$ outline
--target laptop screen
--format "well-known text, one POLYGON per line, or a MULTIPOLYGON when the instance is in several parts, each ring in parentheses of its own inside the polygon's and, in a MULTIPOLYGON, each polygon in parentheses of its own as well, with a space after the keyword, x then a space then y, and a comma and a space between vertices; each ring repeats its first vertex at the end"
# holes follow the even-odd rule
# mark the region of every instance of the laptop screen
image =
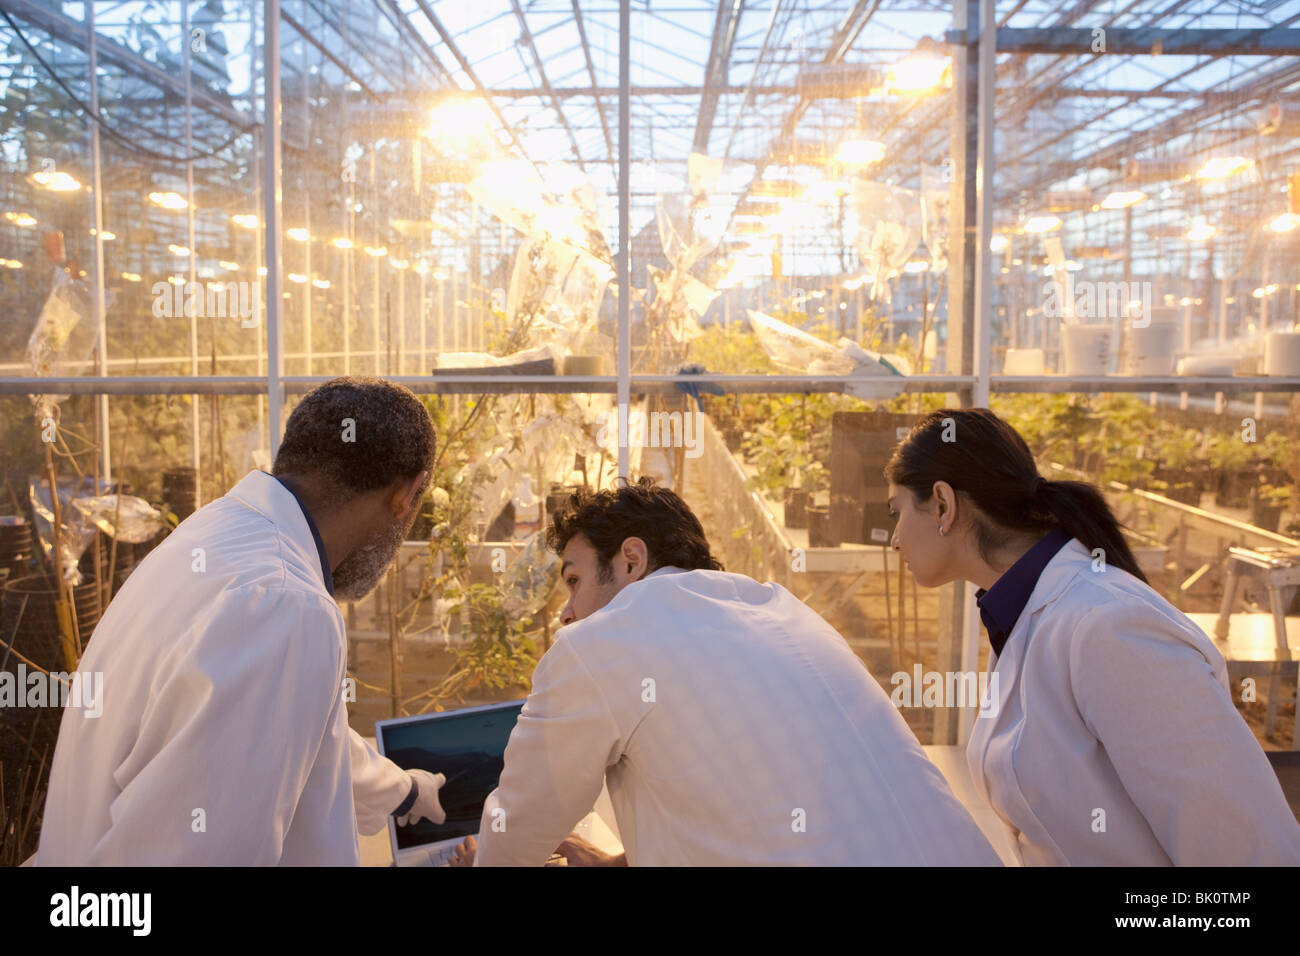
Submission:
POLYGON ((447 815, 444 824, 435 824, 426 819, 412 826, 395 826, 397 847, 402 850, 477 833, 486 797, 496 788, 503 766, 504 751, 524 702, 518 701, 460 712, 452 712, 377 724, 381 752, 404 769, 421 769, 446 775, 446 782, 440 791, 440 802, 447 815))

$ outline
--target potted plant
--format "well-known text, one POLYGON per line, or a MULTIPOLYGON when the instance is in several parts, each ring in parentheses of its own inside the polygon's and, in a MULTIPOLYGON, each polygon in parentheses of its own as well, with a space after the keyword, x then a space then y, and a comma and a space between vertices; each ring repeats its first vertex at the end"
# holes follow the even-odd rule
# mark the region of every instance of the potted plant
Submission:
POLYGON ((1100 476, 1102 483, 1116 481, 1131 487, 1144 487, 1151 479, 1154 465, 1150 459, 1139 459, 1120 454, 1112 454, 1105 457, 1100 476))
POLYGON ((830 510, 829 495, 825 493, 811 495, 807 510, 809 539, 809 547, 837 547, 840 543, 830 522, 830 510))
POLYGON ((1279 429, 1271 429, 1259 444, 1257 456, 1260 460, 1262 477, 1270 484, 1277 486, 1288 484, 1300 478, 1295 469, 1300 468, 1300 457, 1296 452, 1297 442, 1284 431, 1279 429))
POLYGON ((1291 498, 1291 489, 1284 485, 1275 485, 1262 481, 1253 487, 1250 495, 1251 523, 1257 527, 1274 532, 1278 531, 1281 515, 1289 506, 1291 498))
POLYGON ((784 495, 784 518, 786 527, 792 529, 802 529, 808 527, 807 509, 812 496, 827 490, 829 486, 829 472, 820 461, 809 460, 796 468, 796 483, 785 488, 784 495))
POLYGON ((1249 445, 1236 432, 1212 434, 1209 441, 1209 463, 1216 473, 1215 504, 1221 507, 1242 508, 1248 507, 1252 476, 1249 467, 1252 455, 1249 445))
POLYGON ((1191 505, 1199 505, 1205 474, 1205 462, 1199 457, 1203 438, 1195 429, 1174 427, 1158 431, 1152 443, 1156 461, 1150 484, 1153 490, 1174 500, 1191 505))

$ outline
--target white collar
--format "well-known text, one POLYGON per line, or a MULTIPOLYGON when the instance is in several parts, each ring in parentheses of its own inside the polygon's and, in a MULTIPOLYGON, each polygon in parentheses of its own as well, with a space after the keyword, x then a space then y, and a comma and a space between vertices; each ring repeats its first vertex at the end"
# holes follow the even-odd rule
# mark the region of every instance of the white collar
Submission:
POLYGON ((663 566, 645 576, 642 580, 664 573, 685 573, 685 569, 674 566, 663 566))
POLYGON ((328 595, 324 582, 319 553, 303 510, 296 498, 275 476, 256 469, 251 471, 232 488, 227 494, 264 517, 274 525, 291 548, 299 563, 309 570, 313 580, 317 582, 322 592, 328 595))

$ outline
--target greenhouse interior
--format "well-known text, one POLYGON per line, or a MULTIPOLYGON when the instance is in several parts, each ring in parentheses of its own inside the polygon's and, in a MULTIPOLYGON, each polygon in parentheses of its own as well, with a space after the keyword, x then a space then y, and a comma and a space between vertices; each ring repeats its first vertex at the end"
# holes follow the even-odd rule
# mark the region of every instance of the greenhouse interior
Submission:
MULTIPOLYGON (((593 766, 602 796, 575 795, 592 853, 630 863, 863 862, 834 852, 894 852, 889 838, 823 842, 810 815, 800 857, 754 827, 679 848, 649 811, 762 765, 847 766, 920 750, 995 851, 990 863, 1300 863, 1297 679, 1300 604, 1300 0, 481 0, 0 0, 0 457, 5 485, 0 506, 0 864, 349 861, 393 865, 427 845, 486 866, 574 828, 488 833, 494 793, 522 801, 528 773, 587 774, 593 732, 567 695, 578 681, 608 709, 624 749, 593 766), (441 764, 412 770, 410 726, 445 735, 463 711, 503 719, 486 798, 443 787, 444 824, 403 783, 377 834, 343 832, 338 857, 305 845, 300 810, 276 852, 186 834, 122 830, 132 797, 149 814, 141 760, 163 774, 185 735, 144 754, 145 726, 219 630, 220 593, 187 589, 200 525, 217 555, 237 501, 301 445, 282 441, 335 379, 396 384, 428 413, 435 443, 389 565, 367 593, 345 601, 341 519, 307 503, 309 483, 273 482, 314 582, 339 620, 344 704, 307 730, 375 764, 427 784, 441 764), (713 560, 627 587, 583 622, 579 585, 561 580, 593 514, 646 477, 689 507, 713 560), (657 741, 714 694, 756 729, 782 709, 780 732, 694 729, 696 772, 662 773, 657 741), (1110 808, 1110 830, 1088 842, 1052 830, 1068 811, 1026 765, 1054 758, 1060 781, 1110 808), (665 676, 625 707, 604 682, 635 639, 665 676), (980 598, 1014 568, 1031 574, 1004 632, 980 598), (1201 813, 1231 820, 1255 821, 1217 849, 1176 836, 1201 813), (108 705, 99 721, 75 719, 69 697, 93 687, 101 675, 108 705), (101 834, 69 820, 104 792, 117 822, 101 834), (1007 432, 977 432, 991 419, 947 416, 958 437, 934 437, 935 413, 986 408, 1007 432), (1250 785, 1200 797, 1192 765, 1250 785), (1017 726, 1014 780, 999 779, 1004 721, 1017 726), (841 692, 856 717, 843 729, 817 709, 841 692), (158 700, 115 718, 113 687, 158 700), (709 610, 655 630, 673 601, 709 610), (984 687, 1019 687, 990 721, 984 687), (905 732, 856 708, 885 698, 905 732), (1054 603, 1044 593, 1070 560, 1080 568, 1054 603), (1135 781, 1161 760, 1158 801, 1135 781), (1066 529, 1052 554, 1033 544, 1050 525, 1066 529), (794 744, 811 727, 838 738, 816 748, 794 744), (1014 484, 1025 504, 992 512, 1014 484), (747 601, 790 601, 775 618, 747 601), (1125 714, 1127 743, 1101 714, 1125 714), (749 644, 722 636, 752 625, 749 644)), ((259 691, 222 697, 210 673, 214 703, 169 720, 232 734, 259 691)), ((288 612, 249 619, 293 688, 298 619, 288 612)), ((601 577, 637 542, 648 573, 674 564, 630 531, 596 554, 601 577)), ((833 816, 837 791, 862 780, 852 769, 805 800, 833 816)), ((412 479, 374 445, 366 474, 412 479)), ((344 801, 365 831, 361 782, 344 801)), ((581 863, 570 842, 549 862, 581 863)))

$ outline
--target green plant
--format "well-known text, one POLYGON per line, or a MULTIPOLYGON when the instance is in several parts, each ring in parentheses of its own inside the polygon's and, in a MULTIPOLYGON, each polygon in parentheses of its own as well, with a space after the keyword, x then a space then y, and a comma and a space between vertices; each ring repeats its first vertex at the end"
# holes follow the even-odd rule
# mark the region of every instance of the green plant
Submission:
POLYGON ((1152 443, 1152 452, 1165 469, 1185 469, 1203 461, 1201 450, 1204 442, 1201 433, 1191 428, 1167 427, 1158 429, 1152 443))
POLYGON ((1068 466, 1081 465, 1086 447, 1086 435, 1098 425, 1097 416, 1085 399, 1075 395, 1054 393, 1045 395, 1031 394, 996 395, 991 401, 993 410, 1011 424, 1022 437, 1036 458, 1042 461, 1052 461, 1068 466))
POLYGON ((1279 486, 1264 482, 1256 486, 1256 499, 1266 507, 1280 507, 1285 508, 1289 506, 1293 490, 1287 486, 1279 486))
POLYGON ((831 417, 836 410, 848 410, 858 403, 842 395, 814 393, 761 396, 745 396, 741 398, 742 420, 753 422, 746 431, 742 447, 746 460, 755 466, 757 473, 750 484, 777 499, 781 498, 786 487, 797 487, 813 493, 829 489, 829 474, 826 464, 830 457, 831 417))
POLYGON ((444 590, 443 597, 458 606, 463 627, 473 636, 468 642, 454 650, 454 665, 452 673, 438 688, 438 697, 457 696, 471 690, 499 690, 513 687, 528 688, 538 657, 536 643, 530 635, 533 623, 530 617, 515 617, 506 610, 501 590, 495 585, 475 583, 465 588, 451 587, 444 590))
POLYGON ((800 480, 813 464, 822 471, 826 469, 808 455, 806 443, 800 441, 792 434, 780 431, 778 426, 764 423, 747 435, 742 446, 747 459, 756 468, 756 473, 749 483, 751 488, 756 488, 778 499, 786 487, 797 485, 813 490, 809 485, 803 485, 800 480))
POLYGON ((730 328, 714 324, 709 326, 695 339, 690 343, 689 355, 691 361, 703 364, 708 371, 720 374, 765 374, 774 371, 772 362, 756 336, 752 332, 733 324, 730 328))
POLYGON ((1115 481, 1130 486, 1142 486, 1150 481, 1155 466, 1149 459, 1139 459, 1120 455, 1112 457, 1108 456, 1101 470, 1101 482, 1115 481))
POLYGON ((1284 481, 1300 482, 1300 438, 1288 434, 1286 430, 1279 428, 1271 428, 1256 448, 1256 458, 1269 480, 1276 485, 1284 481))
POLYGON ((1251 446, 1242 440, 1239 432, 1234 431, 1226 433, 1218 432, 1211 434, 1208 444, 1208 455, 1211 466, 1217 470, 1224 472, 1234 472, 1248 467, 1253 456, 1251 446))

